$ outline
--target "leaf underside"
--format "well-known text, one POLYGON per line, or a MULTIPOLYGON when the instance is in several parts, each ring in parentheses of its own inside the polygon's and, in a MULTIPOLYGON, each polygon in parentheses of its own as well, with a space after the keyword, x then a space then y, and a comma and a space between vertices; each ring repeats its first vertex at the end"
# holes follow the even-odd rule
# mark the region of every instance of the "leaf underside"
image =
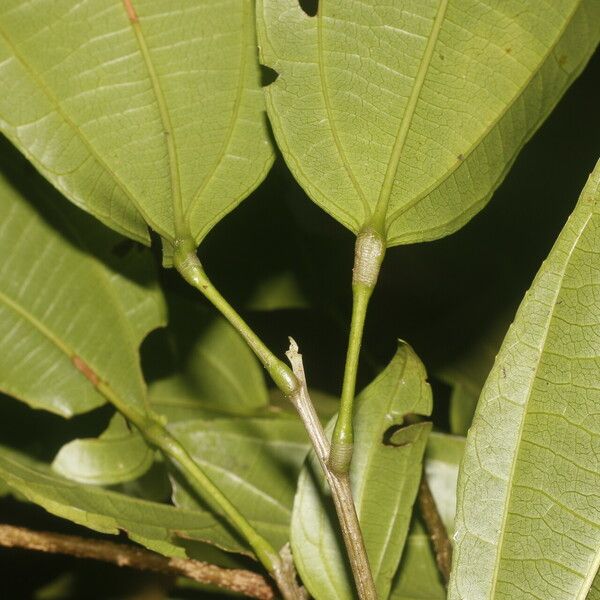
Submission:
POLYGON ((386 2, 375 0, 320 0, 316 16, 306 15, 298 0, 258 0, 257 19, 261 60, 280 75, 266 90, 267 108, 278 145, 295 177, 315 202, 355 233, 369 225, 384 232, 389 246, 439 238, 456 230, 482 208, 510 166, 517 153, 552 108, 591 55, 599 39, 600 6, 596 0, 553 0, 529 2, 498 0, 413 0, 386 2))
POLYGON ((121 260, 111 253, 120 238, 64 201, 53 189, 23 168, 23 162, 9 163, 13 176, 28 176, 30 183, 27 201, 23 196, 17 182, 0 175, 0 254, 3 258, 0 267, 0 337, 4 344, 0 356, 0 390, 29 404, 65 416, 87 411, 106 402, 95 387, 98 381, 109 382, 113 390, 130 404, 143 409, 146 393, 139 362, 138 347, 147 332, 165 322, 164 300, 156 285, 152 260, 145 249, 141 256, 135 248, 121 260))
POLYGON ((600 197, 600 162, 591 176, 576 207, 524 299, 484 387, 468 440, 459 482, 456 543, 450 598, 476 599, 528 597, 549 600, 584 599, 598 570, 600 559, 600 469, 598 459, 600 444, 600 197))
POLYGON ((264 177, 271 164, 273 152, 267 135, 256 50, 252 0, 183 0, 175 6, 162 0, 94 0, 74 4, 70 0, 22 2, 18 0, 5 0, 0 7, 0 79, 4 82, 0 103, 0 129, 64 195, 114 229, 137 240, 149 243, 148 225, 169 242, 186 235, 199 243, 211 227, 253 190, 264 177))
POLYGON ((224 318, 215 316, 213 312, 196 303, 177 298, 170 298, 169 306, 170 320, 164 332, 167 341, 162 345, 170 349, 168 355, 155 358, 160 362, 171 362, 173 369, 167 376, 152 383, 149 389, 149 400, 153 409, 171 422, 206 417, 212 415, 218 416, 251 415, 268 409, 269 399, 263 370, 255 355, 238 333, 224 318))
POLYGON ((195 540, 209 543, 231 552, 249 553, 246 547, 211 513, 199 510, 188 510, 140 499, 92 486, 72 482, 51 471, 47 465, 34 461, 22 454, 5 447, 0 447, 0 477, 12 491, 41 506, 53 514, 100 532, 118 534, 122 529, 133 540, 163 555, 186 557, 185 540, 195 540))
POLYGON ((53 461, 52 468, 62 476, 77 482, 98 485, 115 485, 137 479, 149 470, 154 460, 154 453, 137 430, 131 430, 123 417, 117 413, 113 417, 107 429, 97 438, 89 438, 75 439, 61 447, 53 461))

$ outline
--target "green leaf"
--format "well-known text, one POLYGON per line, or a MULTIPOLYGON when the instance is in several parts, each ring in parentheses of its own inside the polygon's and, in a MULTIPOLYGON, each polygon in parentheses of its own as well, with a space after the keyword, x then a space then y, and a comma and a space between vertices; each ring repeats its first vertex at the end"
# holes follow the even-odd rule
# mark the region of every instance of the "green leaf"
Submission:
POLYGON ((173 349, 170 358, 176 373, 152 383, 150 387, 150 401, 155 411, 166 416, 171 420, 182 420, 218 414, 250 415, 266 409, 269 401, 263 370, 256 357, 238 333, 224 318, 215 317, 214 313, 196 303, 170 298, 170 322, 165 332, 168 342, 164 345, 173 349))
MULTIPOLYGON (((379 598, 386 598, 402 552, 421 475, 421 463, 430 427, 429 423, 407 424, 406 417, 411 414, 429 415, 432 408, 431 390, 426 381, 425 369, 408 344, 401 343, 396 354, 386 369, 358 396, 355 423, 354 456, 350 474, 353 485, 353 494, 379 598)), ((304 583, 312 595, 319 600, 345 600, 352 597, 352 582, 346 567, 342 542, 337 531, 337 522, 332 510, 332 501, 320 468, 311 454, 301 473, 293 509, 291 539, 295 562, 304 583)), ((329 436, 335 423, 335 417, 326 427, 329 436)))
POLYGON ((465 445, 465 437, 449 435, 436 432, 432 432, 429 437, 425 457, 425 473, 439 513, 449 533, 453 534, 456 508, 456 493, 459 465, 463 457, 465 445))
POLYGON ((390 600, 446 600, 446 590, 440 579, 439 573, 431 546, 431 541, 420 521, 413 519, 409 535, 408 535, 397 575, 390 596, 390 600))
MULTIPOLYGON (((390 595, 390 600, 444 600, 447 594, 437 567, 430 539, 422 523, 417 511, 412 520, 409 533, 390 595)), ((428 439, 425 457, 425 473, 438 510, 450 535, 454 528, 454 516, 456 505, 456 485, 459 464, 464 450, 465 438, 432 432, 428 439)))
POLYGON ((537 0, 524 9, 521 2, 491 1, 408 0, 402 3, 373 0, 320 0, 315 17, 304 13, 298 0, 258 0, 257 16, 261 60, 280 75, 266 90, 267 108, 278 145, 295 177, 315 202, 355 233, 369 225, 385 234, 389 246, 438 238, 457 230, 483 207, 522 147, 585 64, 599 40, 600 6, 596 0, 560 0, 550 4, 537 0))
POLYGON ((190 235, 198 244, 211 228, 258 185, 271 166, 273 154, 267 133, 256 48, 252 0, 184 0, 175 7, 163 0, 90 1, 85 3, 5 0, 0 9, 0 77, 5 85, 0 103, 0 129, 54 185, 72 201, 120 233, 149 244, 147 224, 169 242, 190 235))
POLYGON ((198 510, 188 510, 135 498, 96 487, 72 482, 54 473, 47 465, 31 460, 27 456, 0 445, 0 478, 14 491, 53 514, 100 532, 118 534, 122 529, 133 540, 159 553, 170 556, 185 556, 186 540, 196 540, 210 543, 231 552, 249 553, 219 520, 209 512, 198 510))
POLYGON ((450 589, 450 598, 509 598, 530 596, 550 599, 585 598, 596 574, 600 558, 600 467, 597 459, 600 436, 600 276, 600 166, 599 162, 581 195, 580 200, 522 302, 484 388, 469 436, 459 480, 455 561, 450 589))
MULTIPOLYGON (((172 424, 169 428, 204 471, 245 517, 252 521, 260 533, 279 549, 289 540, 289 527, 297 478, 309 447, 304 429, 298 419, 248 418, 204 420, 172 424)), ((198 500, 177 481, 174 485, 174 501, 176 505, 188 508, 198 507, 198 500)))
POLYGON ((102 485, 113 485, 137 479, 149 470, 154 460, 154 453, 137 431, 130 429, 124 418, 118 412, 111 420, 107 429, 97 438, 76 439, 64 445, 59 451, 52 464, 52 468, 61 475, 69 479, 83 483, 102 485))
POLYGON ((110 382, 111 387, 132 405, 143 406, 146 391, 139 363, 138 346, 148 331, 164 323, 165 311, 162 296, 156 284, 152 262, 146 250, 141 254, 134 248, 131 256, 106 258, 122 240, 61 199, 57 193, 27 170, 22 161, 13 162, 8 156, 8 163, 15 178, 12 182, 0 174, 0 254, 3 258, 0 274, 0 338, 3 342, 0 358, 0 390, 25 402, 35 408, 42 408, 66 417, 89 410, 106 402, 95 388, 96 381, 110 382), (20 192, 18 184, 26 176, 30 181, 27 201, 20 192))

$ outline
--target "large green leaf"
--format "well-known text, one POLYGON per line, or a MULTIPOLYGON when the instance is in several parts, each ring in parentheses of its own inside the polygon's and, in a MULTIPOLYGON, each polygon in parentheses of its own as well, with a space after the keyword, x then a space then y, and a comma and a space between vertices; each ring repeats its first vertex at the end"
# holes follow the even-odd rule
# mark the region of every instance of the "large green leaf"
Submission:
POLYGON ((41 506, 51 513, 100 532, 118 534, 121 530, 126 531, 130 538, 159 553, 172 556, 185 556, 186 540, 196 540, 210 543, 229 551, 249 553, 246 548, 212 513, 200 510, 189 510, 139 499, 93 486, 88 486, 70 481, 53 472, 47 465, 31 460, 27 456, 5 447, 0 447, 0 478, 15 492, 32 502, 41 506))
POLYGON ((66 478, 83 483, 102 485, 113 485, 137 479, 149 470, 154 460, 154 453, 137 430, 132 430, 122 416, 117 413, 112 419, 107 429, 97 438, 76 439, 64 445, 59 451, 52 464, 53 469, 66 478))
MULTIPOLYGON (((278 549, 289 540, 289 527, 297 478, 309 448, 305 432, 299 419, 253 418, 230 418, 176 423, 169 427, 171 431, 216 485, 221 489, 244 516, 256 524, 259 531, 278 549)), ((179 506, 191 508, 198 506, 197 498, 176 481, 174 487, 174 502, 179 506)))
MULTIPOLYGON (((408 345, 402 343, 388 367, 358 396, 355 424, 355 451, 350 473, 354 497, 368 555, 379 597, 386 598, 404 546, 416 494, 421 475, 421 463, 430 427, 429 423, 406 424, 406 415, 415 414, 429 415, 432 408, 431 392, 423 365, 408 345)), ((342 542, 337 531, 336 517, 332 512, 332 502, 320 468, 311 454, 301 473, 293 509, 291 537, 294 559, 304 583, 312 595, 319 600, 346 600, 352 597, 352 580, 347 571, 342 542)), ((325 429, 330 436, 335 422, 334 417, 325 429)))
POLYGON ((16 178, 20 175, 29 177, 28 200, 25 200, 16 183, 0 175, 0 335, 3 344, 0 354, 0 390, 37 408, 42 408, 66 416, 90 410, 105 401, 93 385, 99 380, 109 382, 112 388, 132 405, 142 406, 146 393, 139 363, 138 346, 148 331, 162 324, 165 318, 164 302, 154 280, 153 264, 146 250, 141 254, 134 247, 121 258, 112 252, 122 239, 67 203, 50 187, 24 168, 23 163, 9 161, 8 165, 16 178))
POLYGON ((560 0, 528 2, 525 8, 519 0, 412 0, 385 2, 378 0, 319 0, 316 16, 305 14, 298 0, 259 0, 257 13, 261 60, 280 75, 266 90, 267 108, 277 141, 293 174, 314 201, 355 233, 370 224, 386 234, 388 246, 438 238, 458 229, 484 205, 521 148, 582 68, 599 40, 600 4, 595 0, 560 0))
POLYGON ((165 0, 93 0, 75 4, 70 0, 22 2, 18 0, 4 0, 0 8, 0 78, 4 87, 0 102, 0 129, 58 189, 77 204, 119 232, 148 244, 147 224, 167 240, 190 234, 198 244, 212 226, 258 185, 272 164, 272 151, 267 135, 256 50, 252 0, 182 0, 175 5, 165 0))
POLYGON ((485 386, 468 439, 459 482, 456 548, 450 597, 472 600, 489 598, 542 597, 546 600, 585 598, 598 569, 600 558, 600 466, 598 460, 600 437, 600 199, 600 162, 591 176, 574 211, 524 299, 508 333, 485 386))

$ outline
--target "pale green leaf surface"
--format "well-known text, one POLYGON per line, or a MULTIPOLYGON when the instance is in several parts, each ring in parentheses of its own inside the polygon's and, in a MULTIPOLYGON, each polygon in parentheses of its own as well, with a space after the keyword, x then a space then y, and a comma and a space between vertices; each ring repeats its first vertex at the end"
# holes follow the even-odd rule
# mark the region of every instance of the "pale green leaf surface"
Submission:
MULTIPOLYGON (((25 200, 17 187, 4 176, 0 176, 0 338, 3 342, 0 358, 0 390, 37 408, 42 408, 66 416, 87 411, 106 402, 83 371, 89 369, 88 376, 107 382, 127 403, 142 407, 146 393, 139 363, 138 346, 147 331, 164 323, 165 315, 164 302, 156 284, 152 262, 147 252, 122 259, 112 258, 113 268, 99 257, 109 253, 120 238, 67 203, 47 184, 30 186, 29 200, 25 200)), ((11 166, 13 175, 23 168, 21 163, 11 166)))
POLYGON ((97 438, 76 439, 64 445, 57 454, 52 464, 52 468, 61 475, 69 479, 83 483, 99 485, 115 485, 139 478, 151 468, 154 458, 154 453, 137 430, 132 430, 122 416, 117 413, 111 420, 107 429, 97 438))
MULTIPOLYGON (((245 517, 255 523, 259 532, 277 548, 281 548, 289 539, 289 528, 297 478, 309 448, 306 434, 299 419, 238 418, 176 423, 170 426, 171 431, 205 472, 245 517)), ((197 507, 197 500, 175 480, 173 498, 176 505, 189 508, 197 507)))
POLYGON ((88 486, 70 481, 53 472, 47 465, 32 460, 24 455, 5 447, 0 447, 0 478, 13 490, 32 502, 41 506, 49 512, 94 530, 117 535, 123 529, 131 539, 159 553, 171 556, 186 556, 184 548, 186 539, 208 542, 231 552, 249 552, 209 511, 189 510, 139 499, 93 486, 88 486))
MULTIPOLYGON (((429 423, 405 425, 387 437, 388 429, 404 424, 405 414, 429 415, 432 408, 431 392, 423 365, 408 345, 402 343, 390 364, 357 398, 354 451, 350 474, 353 485, 353 493, 369 559, 379 597, 386 598, 403 549, 408 530, 413 505, 421 475, 421 463, 430 427, 429 423)), ((353 597, 352 577, 348 573, 330 495, 320 468, 311 455, 302 470, 293 509, 291 539, 294 558, 304 584, 317 600, 346 600, 353 597)), ((326 431, 330 436, 336 418, 328 424, 326 431)))
POLYGON ((316 17, 304 13, 298 0, 258 0, 257 18, 261 60, 280 75, 266 90, 267 108, 277 141, 293 174, 314 201, 354 233, 371 224, 386 234, 388 246, 438 238, 457 230, 484 205, 523 145, 547 115, 594 50, 600 36, 600 4, 595 0, 540 0, 524 3, 519 0, 413 0, 385 2, 378 0, 320 0, 316 17))
POLYGON ((425 455, 424 468, 427 479, 439 513, 449 533, 453 534, 456 509, 456 494, 459 465, 464 453, 465 441, 464 437, 432 432, 429 436, 425 455))
POLYGON ((147 224, 170 242, 180 235, 191 235, 198 244, 212 226, 258 185, 272 164, 272 151, 267 134, 256 52, 253 7, 251 0, 185 0, 174 5, 164 0, 136 0, 132 2, 139 18, 135 24, 128 17, 125 2, 117 0, 89 0, 85 2, 34 0, 5 0, 0 7, 0 80, 4 83, 0 102, 0 129, 59 190, 75 203, 118 231, 149 244, 147 224))
POLYGON ((600 410, 600 198, 600 162, 591 176, 574 211, 523 300, 486 383, 468 439, 459 482, 455 556, 450 591, 450 598, 478 599, 541 598, 548 600, 584 599, 595 577, 600 559, 600 410))

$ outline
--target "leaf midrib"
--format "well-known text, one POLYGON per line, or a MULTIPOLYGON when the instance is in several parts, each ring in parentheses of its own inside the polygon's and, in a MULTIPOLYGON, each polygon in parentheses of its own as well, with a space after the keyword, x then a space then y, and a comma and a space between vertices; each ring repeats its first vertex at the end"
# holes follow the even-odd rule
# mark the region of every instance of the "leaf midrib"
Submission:
POLYGON ((230 146, 237 123, 239 119, 242 98, 245 90, 245 82, 247 65, 248 43, 248 22, 249 18, 248 11, 248 2, 244 0, 242 12, 242 25, 240 35, 242 39, 241 48, 240 64, 238 78, 238 85, 234 102, 234 106, 228 130, 212 168, 207 175, 194 194, 190 203, 185 212, 186 219, 206 189, 212 181, 220 166, 226 153, 230 146))
POLYGON ((523 403, 523 413, 517 434, 517 442, 509 476, 506 481, 507 496, 500 525, 500 536, 498 542, 491 582, 490 597, 494 597, 498 580, 503 546, 506 530, 506 525, 514 487, 512 483, 514 479, 523 433, 525 420, 527 415, 527 408, 533 392, 533 384, 537 378, 544 350, 562 287, 562 283, 575 249, 591 220, 594 214, 592 206, 590 212, 581 227, 570 247, 559 275, 560 282, 554 295, 546 323, 545 331, 539 346, 540 350, 535 370, 530 380, 527 395, 523 403))
MULTIPOLYGON (((528 89, 533 80, 539 73, 564 37, 567 30, 572 23, 575 15, 581 7, 581 1, 575 3, 573 9, 566 18, 563 26, 557 35, 555 41, 547 50, 540 60, 537 66, 523 84, 522 88, 489 125, 483 131, 478 138, 474 141, 469 149, 463 152, 464 159, 453 164, 443 176, 411 200, 391 213, 388 219, 389 228, 395 221, 415 206, 435 190, 442 186, 469 158, 472 154, 498 125, 528 89)), ((540 120, 543 120, 543 115, 530 129, 524 139, 530 138, 540 120)), ((497 181, 501 180, 503 175, 499 175, 497 181)), ((577 73, 573 72, 571 78, 577 73)), ((460 220, 459 216, 454 220, 460 220)))
MULTIPOLYGON (((22 305, 8 296, 0 290, 0 303, 2 303, 15 313, 22 319, 31 325, 36 330, 40 333, 70 360, 80 355, 72 349, 67 342, 63 340, 54 332, 22 305)), ((86 377, 80 370, 73 366, 74 371, 83 377, 86 377)), ((94 372, 97 372, 95 365, 90 365, 94 372)))
MULTIPOLYGON (((160 117, 164 130, 163 138, 167 147, 168 159, 171 187, 171 200, 172 204, 175 235, 176 239, 186 239, 190 237, 185 222, 181 189, 181 181, 177 151, 177 147, 175 143, 174 132, 167 103, 163 91, 161 82, 155 67, 141 26, 133 5, 133 0, 123 0, 123 5, 127 14, 129 22, 134 32, 142 58, 149 76, 160 117)), ((165 237, 172 240, 171 236, 160 233, 165 237)))
MULTIPOLYGON (((93 249, 77 227, 75 227, 73 222, 65 217, 64 213, 58 209, 55 203, 49 203, 48 208, 78 243, 80 247, 87 255, 82 259, 87 261, 90 266, 86 271, 88 272, 93 271, 101 283, 101 287, 113 301, 116 308, 116 312, 117 318, 122 326, 133 348, 138 348, 143 340, 138 340, 131 321, 120 309, 123 305, 116 290, 111 283, 111 279, 107 271, 94 256, 93 249)), ((138 374, 143 388, 145 388, 145 384, 140 370, 138 374)))
POLYGON ((0 291, 0 302, 4 304, 21 318, 29 323, 69 358, 76 356, 76 353, 62 340, 33 315, 19 304, 0 291))
MULTIPOLYGON (((99 165, 112 179, 134 206, 139 214, 143 216, 147 223, 156 231, 161 235, 166 235, 163 229, 156 224, 152 219, 147 216, 131 191, 127 186, 108 165, 103 157, 99 154, 80 128, 71 118, 41 75, 25 58, 18 50, 16 46, 4 30, 0 26, 0 36, 4 39, 5 43, 12 53, 16 60, 18 60, 46 97, 57 114, 61 116, 63 120, 76 135, 80 140, 94 159, 99 165)), ((140 239, 136 232, 128 230, 129 235, 136 239, 140 239)), ((108 214, 103 216, 108 219, 108 214)))
POLYGON ((323 45, 323 13, 325 0, 319 0, 316 18, 317 32, 317 60, 323 98, 330 131, 339 156, 351 182, 357 193, 363 205, 364 213, 364 221, 367 221, 370 216, 371 210, 360 185, 354 174, 346 155, 345 151, 337 133, 333 116, 331 102, 325 69, 323 45))
POLYGON ((374 226, 381 232, 384 228, 390 199, 402 155, 424 84, 444 20, 449 0, 440 0, 437 11, 427 43, 417 72, 406 108, 404 112, 386 171, 384 179, 373 215, 374 226))

